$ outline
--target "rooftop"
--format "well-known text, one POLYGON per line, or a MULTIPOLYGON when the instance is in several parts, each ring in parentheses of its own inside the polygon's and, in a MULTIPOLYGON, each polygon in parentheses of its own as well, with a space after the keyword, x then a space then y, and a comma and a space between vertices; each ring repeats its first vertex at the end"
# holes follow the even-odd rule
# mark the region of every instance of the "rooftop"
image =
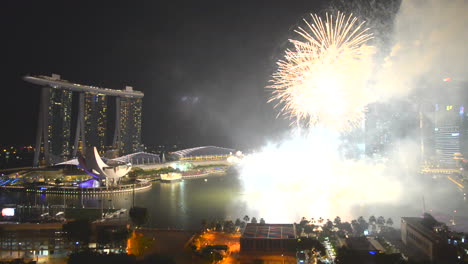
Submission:
POLYGON ((60 88, 80 92, 88 92, 106 95, 124 97, 139 98, 143 98, 144 94, 142 92, 134 90, 128 86, 123 90, 119 90, 79 84, 68 82, 70 81, 60 79, 60 76, 53 74, 52 77, 39 75, 40 76, 27 76, 23 77, 24 80, 31 83, 43 86, 47 86, 58 89, 60 88))
POLYGON ((295 239, 296 237, 295 229, 293 224, 254 224, 248 223, 241 237, 242 238, 247 238, 268 239, 295 239))
POLYGON ((376 249, 369 240, 365 237, 350 237, 346 239, 346 244, 350 249, 360 251, 375 251, 376 249))
POLYGON ((409 225, 410 225, 422 235, 426 237, 426 238, 430 240, 435 241, 439 240, 440 238, 437 233, 436 233, 432 230, 433 226, 434 228, 433 223, 428 223, 427 218, 417 217, 402 217, 401 219, 409 225))

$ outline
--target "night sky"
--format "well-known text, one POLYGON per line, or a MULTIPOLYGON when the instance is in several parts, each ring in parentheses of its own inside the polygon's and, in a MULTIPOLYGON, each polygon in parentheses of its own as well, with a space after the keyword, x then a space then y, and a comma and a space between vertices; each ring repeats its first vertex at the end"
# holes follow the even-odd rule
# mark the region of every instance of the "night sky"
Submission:
MULTIPOLYGON (((39 75, 60 74, 63 79, 78 83, 122 90, 127 84, 145 93, 143 101, 143 143, 147 145, 170 144, 181 144, 186 146, 215 145, 247 150, 279 136, 287 130, 289 121, 276 118, 277 112, 266 102, 268 95, 264 88, 288 44, 288 38, 296 37, 292 31, 309 12, 320 13, 344 4, 313 0, 295 1, 218 1, 66 1, 2 1, 0 9, 0 28, 2 33, 1 64, 2 89, 0 145, 15 145, 34 144, 40 88, 25 82, 20 78, 26 74, 39 75)), ((368 0, 360 11, 366 14, 377 1, 368 0)), ((377 16, 384 21, 389 17, 377 16)))

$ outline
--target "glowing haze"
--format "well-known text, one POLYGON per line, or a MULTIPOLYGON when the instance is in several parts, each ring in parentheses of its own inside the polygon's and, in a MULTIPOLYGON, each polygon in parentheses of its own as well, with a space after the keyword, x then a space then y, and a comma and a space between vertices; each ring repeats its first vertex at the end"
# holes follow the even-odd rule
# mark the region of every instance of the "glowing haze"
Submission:
POLYGON ((377 164, 367 161, 343 160, 340 156, 338 149, 338 134, 325 129, 315 129, 306 135, 302 136, 298 135, 277 144, 271 144, 265 147, 259 152, 245 157, 242 164, 240 176, 243 184, 245 201, 249 205, 251 210, 257 212, 257 216, 265 218, 269 223, 298 221, 302 216, 313 217, 333 218, 338 215, 345 219, 350 219, 352 207, 366 205, 370 203, 383 203, 400 200, 401 187, 399 182, 388 176, 388 169, 383 163, 377 164))
POLYGON ((312 22, 305 21, 306 27, 296 29, 299 40, 290 40, 294 48, 286 51, 284 59, 278 62, 278 69, 273 75, 273 84, 267 88, 272 90, 271 102, 276 102, 282 113, 299 123, 302 119, 309 127, 306 132, 293 134, 280 143, 268 145, 256 153, 249 155, 243 160, 240 173, 244 190, 244 198, 251 211, 255 211, 269 222, 288 222, 297 221, 301 216, 332 218, 338 214, 345 219, 350 217, 350 212, 353 207, 370 203, 385 203, 400 200, 401 185, 388 174, 388 168, 382 163, 373 163, 363 160, 345 160, 339 152, 340 133, 358 127, 361 122, 366 105, 373 102, 374 98, 367 84, 371 74, 373 65, 372 61, 373 47, 366 44, 372 37, 364 26, 364 22, 358 22, 357 18, 337 13, 336 17, 327 14, 324 21, 316 15, 312 15, 312 22))

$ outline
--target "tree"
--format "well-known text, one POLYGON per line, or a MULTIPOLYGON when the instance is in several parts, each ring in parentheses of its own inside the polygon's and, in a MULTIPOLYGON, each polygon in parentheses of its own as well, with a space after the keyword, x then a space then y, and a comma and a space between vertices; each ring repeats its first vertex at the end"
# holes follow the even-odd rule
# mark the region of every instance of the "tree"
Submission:
POLYGON ((235 225, 236 227, 240 227, 241 223, 241 221, 238 217, 235 221, 235 225))
POLYGON ((306 225, 304 228, 304 233, 308 236, 313 233, 313 229, 311 225, 306 225))
POLYGON ((341 218, 338 216, 336 216, 334 220, 335 225, 339 226, 341 223, 341 218))
POLYGON ((222 231, 222 226, 220 222, 218 221, 216 221, 215 228, 216 231, 222 231))
POLYGON ((230 220, 228 220, 224 222, 224 228, 223 228, 225 232, 232 233, 234 233, 236 229, 234 224, 235 223, 230 220))
POLYGON ((375 224, 376 223, 376 219, 375 216, 371 215, 373 216, 370 216, 369 220, 369 224, 375 224))
POLYGON ((260 220, 260 224, 263 225, 267 224, 266 223, 264 219, 262 217, 260 220))
POLYGON ((383 216, 379 216, 377 220, 377 224, 380 226, 386 225, 385 224, 385 220, 383 216))
POLYGON ((393 224, 393 220, 390 218, 388 218, 386 222, 386 223, 388 226, 392 226, 393 224))
POLYGON ((351 224, 349 222, 345 222, 341 224, 341 229, 346 232, 350 234, 353 232, 351 224))
POLYGON ((333 222, 331 222, 328 218, 327 221, 325 225, 326 228, 331 231, 333 228, 333 222))
POLYGON ((322 255, 326 255, 326 250, 322 243, 316 239, 312 238, 307 238, 303 237, 296 241, 295 250, 299 249, 302 250, 312 250, 320 252, 322 255))
POLYGON ((361 227, 362 232, 361 233, 365 230, 368 229, 368 224, 362 216, 360 216, 357 221, 358 223, 361 227))
POLYGON ((135 181, 139 175, 143 174, 144 172, 144 170, 138 167, 132 167, 131 171, 127 174, 127 177, 133 181, 135 181))
POLYGON ((361 235, 362 235, 364 230, 357 220, 352 220, 351 224, 352 228, 356 234, 361 235))
POLYGON ((303 216, 299 224, 302 228, 303 227, 309 223, 311 221, 309 221, 304 217, 303 216))
POLYGON ((253 224, 257 224, 257 219, 254 217, 252 217, 251 222, 253 224))
POLYGON ((243 219, 245 222, 249 222, 250 219, 248 215, 245 215, 243 219))

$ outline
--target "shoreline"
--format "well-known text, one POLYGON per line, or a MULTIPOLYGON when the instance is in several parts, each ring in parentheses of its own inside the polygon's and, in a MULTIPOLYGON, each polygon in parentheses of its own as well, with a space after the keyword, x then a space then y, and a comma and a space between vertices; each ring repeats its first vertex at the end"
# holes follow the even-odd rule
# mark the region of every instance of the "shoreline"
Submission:
POLYGON ((105 187, 93 188, 68 187, 46 186, 39 186, 30 188, 22 186, 4 186, 0 187, 0 191, 22 192, 29 193, 51 194, 76 195, 99 195, 104 194, 125 193, 144 190, 148 189, 152 187, 152 182, 143 182, 145 183, 133 184, 122 185, 116 188, 114 187, 109 189, 105 187))
MULTIPOLYGON (((159 176, 158 178, 146 181, 146 182, 135 184, 135 187, 131 184, 122 185, 118 187, 106 188, 107 187, 91 188, 70 187, 48 186, 38 186, 34 187, 16 186, 0 186, 0 192, 21 192, 28 193, 47 194, 70 195, 103 195, 108 194, 127 193, 135 191, 141 191, 146 190, 152 188, 152 183, 158 181, 164 183, 173 183, 171 182, 162 182, 159 176)), ((212 172, 200 174, 183 176, 180 180, 174 182, 178 182, 181 180, 188 180, 223 176, 227 175, 225 171, 219 172, 212 172)))

